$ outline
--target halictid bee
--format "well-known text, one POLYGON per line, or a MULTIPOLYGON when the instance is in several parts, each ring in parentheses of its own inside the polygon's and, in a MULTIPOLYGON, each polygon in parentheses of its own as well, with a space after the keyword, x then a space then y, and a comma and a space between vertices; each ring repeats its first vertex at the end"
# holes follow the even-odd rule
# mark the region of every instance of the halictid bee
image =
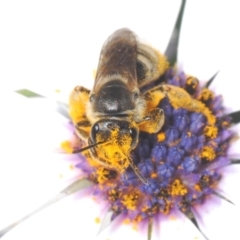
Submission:
POLYGON ((127 28, 123 28, 113 33, 107 40, 103 46, 101 52, 93 90, 92 91, 80 86, 75 87, 70 97, 70 115, 75 125, 77 135, 86 142, 87 146, 74 152, 80 152, 88 150, 91 157, 97 162, 107 168, 113 169, 123 174, 130 165, 138 177, 143 183, 148 184, 147 180, 143 177, 131 158, 131 151, 136 148, 138 141, 140 131, 151 133, 157 133, 162 127, 164 123, 164 112, 158 106, 161 99, 168 97, 172 103, 181 107, 181 103, 185 105, 189 101, 188 109, 190 110, 197 107, 192 103, 193 100, 186 91, 178 87, 164 84, 159 84, 151 89, 144 91, 139 89, 146 89, 145 86, 160 78, 165 73, 169 66, 165 57, 156 50, 149 46, 139 42, 135 34, 127 28), (178 101, 178 99, 184 99, 184 103, 178 101))

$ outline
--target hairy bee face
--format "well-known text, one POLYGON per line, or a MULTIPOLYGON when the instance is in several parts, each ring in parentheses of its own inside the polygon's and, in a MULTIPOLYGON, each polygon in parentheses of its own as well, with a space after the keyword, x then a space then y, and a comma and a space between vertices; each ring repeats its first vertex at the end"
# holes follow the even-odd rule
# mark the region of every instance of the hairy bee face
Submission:
POLYGON ((164 114, 162 110, 158 108, 159 100, 154 99, 156 94, 151 92, 145 93, 140 88, 158 80, 168 67, 168 64, 164 56, 154 49, 148 46, 138 42, 136 35, 128 29, 120 29, 112 34, 103 45, 99 60, 99 64, 93 89, 90 91, 82 87, 76 87, 72 93, 70 99, 70 115, 76 127, 76 131, 79 137, 89 145, 78 152, 89 149, 91 155, 94 160, 108 168, 115 169, 122 174, 130 165, 142 182, 147 183, 147 180, 143 177, 135 164, 131 159, 131 151, 137 147, 139 135, 139 131, 145 131, 151 133, 155 133, 160 130, 164 122, 164 114))
POLYGON ((91 136, 89 139, 89 143, 90 145, 98 143, 104 143, 98 145, 90 150, 92 157, 106 166, 110 166, 121 172, 125 170, 126 167, 128 167, 127 159, 130 154, 131 150, 137 146, 139 132, 138 128, 135 124, 128 121, 116 120, 110 120, 104 119, 97 122, 92 126, 91 131, 91 136))

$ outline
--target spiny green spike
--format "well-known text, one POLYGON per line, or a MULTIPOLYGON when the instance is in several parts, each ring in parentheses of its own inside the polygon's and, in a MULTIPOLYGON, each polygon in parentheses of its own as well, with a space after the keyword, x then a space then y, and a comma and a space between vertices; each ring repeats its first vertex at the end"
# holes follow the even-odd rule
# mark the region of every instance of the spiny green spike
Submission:
MULTIPOLYGON (((69 111, 69 106, 66 104, 62 102, 56 101, 56 111, 63 116, 70 120, 69 111)), ((44 96, 34 92, 27 89, 20 89, 15 92, 23 96, 30 98, 48 98, 44 96)), ((51 101, 53 100, 48 99, 51 101)))
POLYGON ((208 88, 218 74, 219 72, 219 71, 215 73, 207 82, 205 86, 205 88, 208 88))
POLYGON ((200 228, 194 215, 194 214, 190 208, 189 210, 188 210, 182 213, 193 223, 193 224, 199 231, 206 240, 209 240, 206 235, 202 232, 200 228))
POLYGON ((240 111, 236 111, 236 112, 231 113, 226 116, 231 117, 231 123, 236 124, 240 123, 240 111))
POLYGON ((150 218, 148 222, 148 227, 147 240, 151 240, 152 236, 153 224, 153 218, 150 218))
POLYGON ((97 236, 104 230, 112 223, 112 218, 113 212, 109 209, 105 214, 104 218, 102 219, 101 224, 99 230, 97 234, 97 236))
POLYGON ((16 91, 18 94, 19 92, 19 94, 29 98, 43 97, 43 96, 37 93, 31 91, 27 89, 21 89, 16 91))
POLYGON ((231 159, 231 164, 240 164, 240 159, 231 159))
POLYGON ((165 55, 167 58, 170 64, 170 66, 174 66, 177 61, 178 47, 180 35, 181 26, 183 17, 186 0, 182 0, 181 6, 179 11, 178 15, 173 31, 166 50, 165 53, 165 55))
POLYGON ((32 216, 44 209, 55 203, 68 196, 93 185, 93 183, 86 179, 81 179, 76 181, 71 184, 66 188, 60 192, 54 197, 44 204, 29 214, 28 214, 19 220, 1 230, 0 231, 0 238, 2 237, 11 230, 18 225, 32 216))

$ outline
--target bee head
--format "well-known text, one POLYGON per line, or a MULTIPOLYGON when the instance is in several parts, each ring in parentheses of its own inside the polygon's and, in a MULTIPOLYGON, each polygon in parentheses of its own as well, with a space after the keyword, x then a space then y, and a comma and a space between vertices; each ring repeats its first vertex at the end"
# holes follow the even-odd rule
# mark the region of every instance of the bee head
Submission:
POLYGON ((130 151, 136 147, 138 142, 139 132, 137 125, 124 120, 117 120, 113 119, 109 120, 104 119, 97 122, 92 126, 91 133, 90 143, 93 144, 101 142, 105 144, 100 144, 96 146, 93 150, 97 154, 98 158, 105 159, 108 161, 117 161, 125 159, 130 153, 130 151))

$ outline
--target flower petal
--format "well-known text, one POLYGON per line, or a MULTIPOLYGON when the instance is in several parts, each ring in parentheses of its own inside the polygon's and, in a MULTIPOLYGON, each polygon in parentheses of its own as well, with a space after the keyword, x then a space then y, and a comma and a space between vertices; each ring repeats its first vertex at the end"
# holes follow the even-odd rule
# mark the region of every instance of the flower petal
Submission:
POLYGON ((99 206, 96 202, 92 200, 87 197, 76 200, 76 197, 69 197, 37 214, 32 217, 21 224, 5 235, 2 239, 6 240, 23 239, 29 240, 33 239, 37 240, 44 239, 56 239, 63 240, 67 239, 76 240, 83 239, 83 235, 87 239, 95 239, 99 226, 95 219, 99 216, 99 206))
POLYGON ((46 202, 70 183, 79 174, 79 170, 72 168, 70 162, 64 161, 66 155, 53 153, 53 149, 60 145, 60 140, 68 136, 67 131, 58 131, 66 124, 66 120, 60 115, 54 112, 49 102, 40 100, 27 101, 21 96, 20 95, 7 93, 11 100, 6 106, 5 101, 1 101, 1 109, 5 117, 1 119, 1 145, 0 178, 1 199, 0 200, 0 229, 1 229, 31 212, 46 202))

